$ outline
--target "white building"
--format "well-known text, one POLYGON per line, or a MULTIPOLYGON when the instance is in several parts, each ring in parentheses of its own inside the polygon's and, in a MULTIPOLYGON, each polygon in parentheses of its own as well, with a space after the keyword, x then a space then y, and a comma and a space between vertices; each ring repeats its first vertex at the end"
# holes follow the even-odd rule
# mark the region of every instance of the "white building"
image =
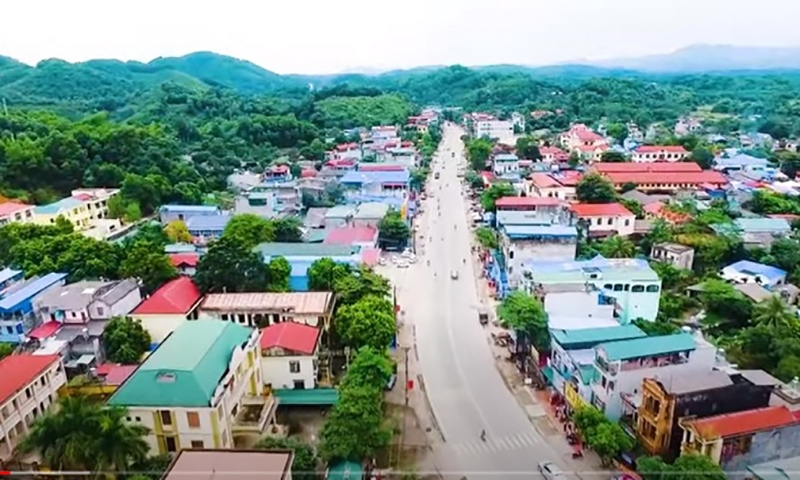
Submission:
POLYGON ((585 221, 588 227, 590 234, 601 235, 611 235, 628 236, 634 234, 635 215, 619 203, 612 203, 608 204, 576 204, 572 205, 572 210, 578 218, 585 221))
POLYGON ((11 201, 0 204, 0 225, 3 225, 14 222, 25 223, 34 223, 34 206, 14 201, 11 201))
POLYGON ((787 272, 779 268, 746 260, 741 260, 727 266, 722 269, 719 273, 723 280, 734 283, 752 283, 760 285, 766 288, 776 287, 786 283, 786 278, 787 272))
POLYGON ((663 162, 661 161, 676 162, 688 158, 691 153, 680 146, 659 146, 647 145, 636 148, 631 155, 632 162, 663 162))
POLYGON ((149 332, 154 343, 159 343, 179 327, 188 321, 196 318, 196 309, 202 297, 201 292, 189 277, 182 276, 167 283, 154 292, 151 296, 143 301, 131 312, 130 316, 141 322, 142 326, 149 332))
POLYGON ((493 157, 493 169, 495 174, 499 176, 510 175, 518 175, 520 170, 519 160, 517 156, 512 154, 499 154, 493 157))
POLYGON ((478 138, 487 137, 491 139, 502 140, 512 139, 514 135, 513 121, 508 121, 493 119, 483 119, 474 122, 474 136, 478 138))
POLYGON ((9 461, 20 442, 29 431, 35 419, 44 414, 57 399, 59 388, 66 384, 66 376, 60 355, 42 355, 12 354, 0 360, 0 461, 9 461))
POLYGON ((304 324, 292 322, 284 322, 269 326, 261 330, 260 349, 261 355, 260 359, 264 385, 273 389, 310 389, 316 386, 318 371, 318 349, 320 338, 320 329, 304 324))

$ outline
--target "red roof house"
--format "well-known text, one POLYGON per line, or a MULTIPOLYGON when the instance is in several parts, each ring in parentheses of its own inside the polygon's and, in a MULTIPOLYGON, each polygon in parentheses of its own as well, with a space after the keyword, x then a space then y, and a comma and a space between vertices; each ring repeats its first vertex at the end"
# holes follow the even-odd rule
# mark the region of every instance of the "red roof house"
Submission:
POLYGON ((327 236, 323 242, 324 244, 345 245, 350 245, 367 243, 374 244, 377 242, 378 233, 377 229, 370 227, 348 227, 333 229, 327 236))
POLYGON ((61 357, 57 355, 12 354, 0 360, 0 405, 9 400, 17 393, 23 390, 43 373, 55 364, 59 362, 61 357))
POLYGON ((635 216, 629 210, 619 203, 598 204, 576 203, 571 206, 572 211, 579 217, 614 217, 635 216))
POLYGON ((314 327, 304 324, 289 321, 271 325, 261 330, 260 347, 262 351, 277 348, 306 355, 313 355, 316 351, 320 335, 320 330, 314 327))
POLYGON ((563 201, 557 198, 549 197, 530 197, 508 196, 506 197, 502 197, 495 202, 495 204, 498 210, 534 210, 538 207, 552 207, 560 205, 564 203, 563 201))
POLYGON ((52 321, 48 321, 37 327, 32 330, 28 335, 28 337, 33 339, 42 340, 50 337, 56 334, 60 329, 62 325, 60 322, 52 321))
POLYGON ((186 315, 190 313, 200 301, 202 297, 200 290, 189 277, 180 277, 167 283, 154 292, 152 295, 143 301, 133 310, 132 315, 186 315))
POLYGON ((598 173, 662 173, 701 172, 702 170, 698 164, 693 162, 664 162, 642 163, 610 162, 599 162, 592 165, 592 170, 598 173))
POLYGON ((0 204, 0 217, 4 217, 12 215, 16 213, 34 208, 33 206, 18 202, 11 201, 0 204))
POLYGON ((727 437, 731 437, 773 429, 797 423, 797 420, 789 409, 785 406, 774 406, 691 420, 683 423, 683 427, 705 441, 727 437))
POLYGON ((170 254, 169 257, 172 264, 177 268, 185 268, 189 267, 196 268, 199 260, 199 253, 178 253, 170 254))

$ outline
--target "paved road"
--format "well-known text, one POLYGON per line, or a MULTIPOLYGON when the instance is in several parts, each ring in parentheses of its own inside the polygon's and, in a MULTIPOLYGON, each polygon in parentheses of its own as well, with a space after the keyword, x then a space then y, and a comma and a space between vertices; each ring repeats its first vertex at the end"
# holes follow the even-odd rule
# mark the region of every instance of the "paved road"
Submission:
POLYGON ((398 275, 399 300, 406 312, 405 317, 415 325, 420 366, 429 400, 446 443, 436 453, 441 468, 449 472, 445 478, 493 479, 531 478, 539 461, 556 460, 557 456, 530 422, 526 413, 507 388, 495 366, 493 357, 484 332, 478 321, 479 298, 471 264, 470 231, 467 222, 466 205, 457 176, 458 164, 463 164, 463 144, 459 138, 464 132, 454 126, 445 129, 441 157, 435 162, 434 171, 440 170, 440 180, 431 179, 430 189, 435 197, 428 199, 418 225, 422 236, 420 262, 398 275), (488 435, 485 442, 479 439, 483 429, 488 435), (453 271, 458 272, 458 280, 450 279, 453 271))

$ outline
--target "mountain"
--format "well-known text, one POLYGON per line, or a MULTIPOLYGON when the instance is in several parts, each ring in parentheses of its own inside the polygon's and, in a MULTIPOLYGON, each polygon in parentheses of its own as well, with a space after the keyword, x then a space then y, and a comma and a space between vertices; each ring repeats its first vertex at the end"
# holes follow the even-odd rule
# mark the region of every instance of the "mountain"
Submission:
POLYGON ((764 70, 800 70, 800 47, 754 47, 723 45, 693 45, 668 54, 588 62, 586 63, 591 66, 632 70, 650 73, 703 73, 733 71, 764 70))

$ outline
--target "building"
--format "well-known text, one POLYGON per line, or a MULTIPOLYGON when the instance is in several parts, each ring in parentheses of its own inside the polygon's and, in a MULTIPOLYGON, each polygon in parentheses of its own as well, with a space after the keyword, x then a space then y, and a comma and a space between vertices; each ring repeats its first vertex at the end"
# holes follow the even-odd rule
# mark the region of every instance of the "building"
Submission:
POLYGON ((634 184, 639 191, 646 192, 674 192, 680 190, 705 188, 720 189, 728 186, 728 179, 718 171, 704 171, 695 162, 655 162, 625 163, 607 163, 603 162, 592 165, 592 171, 605 177, 614 184, 615 188, 620 189, 634 184))
POLYGON ((575 124, 566 132, 562 133, 559 137, 559 141, 562 147, 566 148, 569 152, 577 152, 581 153, 583 149, 593 149, 597 147, 606 146, 606 143, 602 136, 593 131, 583 124, 575 124))
POLYGON ((192 237, 195 244, 204 245, 213 240, 221 237, 227 225, 234 216, 227 214, 214 216, 196 216, 189 218, 186 222, 186 226, 189 233, 192 237))
POLYGON ((321 329, 308 325, 291 321, 287 321, 269 326, 261 330, 260 349, 260 359, 262 367, 264 385, 271 389, 310 389, 316 387, 318 375, 318 350, 321 334, 321 329))
POLYGON ((200 254, 196 252, 192 252, 188 253, 179 253, 169 254, 170 261, 180 275, 192 276, 196 273, 196 269, 200 258, 200 254))
POLYGON ((329 152, 330 160, 338 161, 339 160, 352 160, 356 162, 360 161, 363 156, 361 146, 357 143, 346 143, 337 145, 332 152, 329 152))
POLYGON ((280 213, 284 210, 284 206, 279 204, 277 192, 272 191, 246 191, 236 197, 234 201, 234 214, 250 214, 257 215, 264 218, 272 218, 280 213))
POLYGON ((657 316, 660 298, 661 282, 656 272, 652 270, 646 261, 638 259, 607 259, 597 255, 594 259, 568 262, 558 261, 533 261, 523 266, 528 291, 532 292, 540 288, 549 288, 575 286, 596 288, 606 299, 610 299, 620 323, 626 324, 637 318, 654 321, 657 316))
POLYGON ((702 129, 702 125, 699 120, 689 117, 681 117, 676 123, 674 127, 674 135, 678 137, 684 136, 698 132, 702 129))
POLYGON ((785 284, 787 272, 779 268, 754 262, 747 260, 740 260, 723 268, 719 273, 720 277, 725 280, 732 283, 754 283, 769 289, 785 284))
POLYGON ((319 328, 328 329, 335 301, 334 296, 331 292, 292 292, 290 293, 224 293, 208 294, 199 307, 199 320, 219 320, 247 326, 261 328, 285 322, 294 322, 319 328))
POLYGON ((13 201, 9 201, 4 203, 0 204, 0 226, 13 222, 24 223, 34 223, 34 214, 35 206, 13 201))
POLYGON ((265 181, 252 187, 247 193, 252 195, 255 194, 257 199, 261 193, 262 198, 266 197, 277 212, 282 213, 294 213, 302 210, 302 194, 300 188, 300 183, 298 180, 286 181, 280 180, 276 181, 270 180, 265 181))
POLYGON ((88 210, 83 201, 73 197, 68 197, 50 204, 35 207, 34 212, 34 222, 41 225, 48 225, 53 224, 58 217, 62 217, 71 222, 77 231, 89 228, 90 224, 90 218, 88 210))
POLYGON ((506 153, 495 155, 492 161, 494 174, 500 176, 512 176, 519 175, 520 169, 520 165, 519 158, 513 154, 506 153))
POLYGON ((180 221, 186 223, 193 217, 219 216, 223 213, 218 206, 204 205, 177 205, 172 204, 159 207, 159 219, 161 223, 165 225, 174 221, 180 221))
POLYGON ((769 162, 767 159, 755 157, 742 153, 738 153, 730 157, 720 157, 715 159, 714 165, 714 169, 725 172, 742 171, 751 168, 759 168, 763 169, 769 166, 769 162))
POLYGON ((598 375, 592 384, 591 404, 597 408, 613 421, 619 420, 623 412, 621 394, 635 391, 640 388, 644 378, 652 377, 667 378, 689 374, 694 371, 709 371, 716 364, 717 356, 716 348, 702 341, 697 341, 693 335, 688 333, 678 333, 673 335, 654 336, 604 343, 595 347, 595 365, 598 371, 598 375))
POLYGON ((373 172, 353 171, 348 171, 340 180, 340 184, 345 188, 360 195, 397 197, 404 198, 409 190, 410 178, 410 173, 406 170, 401 171, 377 171, 373 172))
POLYGON ((100 363, 96 368, 92 369, 85 373, 72 377, 70 380, 59 392, 60 396, 73 397, 77 396, 84 397, 88 397, 92 400, 102 401, 105 402, 135 371, 139 365, 125 365, 110 363, 100 363))
POLYGON ((351 223, 352 219, 355 214, 356 210, 355 206, 351 205, 339 205, 332 207, 325 212, 324 219, 324 228, 328 229, 339 228, 343 227, 351 223))
POLYGON ((103 321, 119 316, 126 316, 142 301, 138 283, 130 279, 118 281, 82 281, 70 284, 54 287, 36 297, 33 302, 34 307, 42 322, 54 321, 64 325, 71 324, 84 324, 88 321, 103 321))
POLYGON ((582 176, 581 172, 567 171, 566 172, 549 174, 538 172, 530 174, 527 184, 527 196, 532 197, 548 197, 557 198, 566 201, 576 201, 576 187, 582 176))
POLYGON ((160 480, 186 480, 190 478, 197 478, 200 471, 207 480, 292 480, 291 468, 294 460, 294 452, 290 450, 246 450, 212 449, 194 450, 180 450, 160 480))
POLYGON ((796 415, 785 406, 773 406, 703 418, 689 418, 679 422, 683 430, 682 454, 698 454, 706 456, 719 465, 727 472, 740 472, 750 465, 791 458, 800 455, 800 423, 796 415))
POLYGON ((352 217, 353 226, 363 228, 377 228, 379 224, 389 211, 390 207, 388 204, 379 202, 365 202, 358 205, 352 217))
POLYGON ((290 276, 290 289, 295 292, 304 292, 308 290, 308 270, 313 263, 322 258, 329 258, 338 263, 346 264, 355 267, 364 262, 367 254, 372 251, 355 245, 308 243, 279 243, 263 243, 254 248, 267 263, 276 257, 283 257, 288 261, 292 269, 290 276))
POLYGON ((34 421, 49 410, 50 406, 57 400, 59 390, 66 382, 66 375, 60 359, 57 355, 44 355, 12 354, 0 360, 0 422, 0 462, 10 461, 19 443, 28 433, 34 421))
POLYGON ((655 245, 651 248, 650 259, 670 264, 677 268, 691 270, 693 266, 694 254, 694 249, 690 247, 674 243, 660 243, 655 245))
POLYGON ((373 227, 352 227, 345 227, 329 230, 322 244, 331 245, 337 245, 358 246, 364 248, 376 248, 378 241, 378 230, 373 227))
POLYGON ((36 296, 53 288, 64 284, 67 275, 62 273, 52 273, 39 277, 34 277, 12 285, 0 293, 0 342, 16 344, 25 343, 27 334, 40 323, 34 309, 33 301, 36 296))
POLYGON ((549 163, 562 162, 569 160, 569 154, 560 148, 553 146, 543 146, 538 148, 542 157, 542 161, 549 163))
POLYGON ((789 221, 783 218, 736 218, 733 223, 717 224, 709 226, 717 233, 725 235, 727 234, 736 235, 740 237, 746 247, 756 247, 769 248, 774 241, 781 238, 785 238, 791 234, 792 229, 789 221))
POLYGON ((22 270, 18 270, 7 267, 0 271, 0 298, 2 298, 3 292, 5 292, 8 288, 24 279, 24 273, 22 270))
POLYGON ((166 283, 138 305, 131 313, 131 317, 141 322, 144 328, 150 333, 152 341, 156 344, 160 343, 175 330, 186 322, 197 318, 196 309, 202 298, 201 292, 189 277, 180 277, 166 283))
POLYGON ((493 118, 482 118, 473 122, 473 135, 477 138, 487 137, 491 139, 500 140, 508 140, 514 138, 514 124, 512 121, 500 120, 493 118))
POLYGON ((768 406, 774 389, 780 382, 764 372, 751 370, 729 372, 721 370, 708 370, 644 379, 639 389, 626 393, 622 393, 623 411, 621 422, 624 428, 635 436, 648 454, 672 460, 679 456, 683 433, 679 423, 683 418, 690 417, 703 418, 708 416, 749 410, 768 406))
POLYGON ((571 207, 573 212, 579 220, 583 220, 588 228, 589 235, 598 237, 614 235, 624 236, 628 236, 634 233, 634 229, 635 215, 626 208, 621 203, 610 203, 608 204, 573 204, 571 207))
POLYGON ((634 149, 631 155, 631 161, 636 162, 677 162, 688 158, 691 153, 681 146, 662 146, 644 145, 634 149))
POLYGON ((234 446, 234 437, 243 434, 261 434, 273 419, 276 406, 273 396, 264 394, 261 367, 258 357, 259 331, 233 323, 199 320, 184 323, 167 338, 108 400, 108 405, 128 408, 128 421, 148 428, 150 432, 145 438, 153 454, 177 453, 184 448, 228 448, 234 446))

